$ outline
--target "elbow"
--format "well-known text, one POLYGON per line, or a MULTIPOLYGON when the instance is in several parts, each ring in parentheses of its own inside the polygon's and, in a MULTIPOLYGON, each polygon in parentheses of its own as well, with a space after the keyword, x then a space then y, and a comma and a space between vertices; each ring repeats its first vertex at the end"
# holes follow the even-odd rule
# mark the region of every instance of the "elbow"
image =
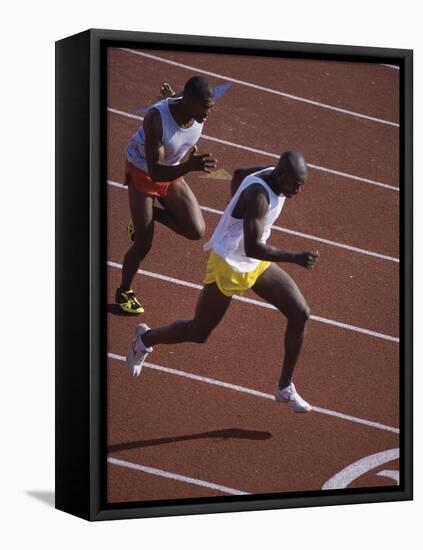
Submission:
POLYGON ((245 243, 245 252, 247 256, 248 257, 261 260, 262 258, 261 249, 259 245, 260 244, 253 242, 255 243, 245 243))
POLYGON ((146 164, 148 172, 148 174, 153 181, 161 181, 163 177, 163 165, 160 164, 160 160, 158 159, 149 159, 147 156, 146 160, 146 164))
POLYGON ((148 164, 147 166, 148 170, 148 174, 153 181, 160 181, 160 177, 158 173, 159 172, 157 169, 156 165, 150 165, 148 164))

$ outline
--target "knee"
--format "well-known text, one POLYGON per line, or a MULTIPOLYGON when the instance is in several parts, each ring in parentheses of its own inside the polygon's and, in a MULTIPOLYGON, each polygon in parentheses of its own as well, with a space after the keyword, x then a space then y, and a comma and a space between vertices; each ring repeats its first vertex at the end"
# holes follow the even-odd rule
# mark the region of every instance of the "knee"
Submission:
POLYGON ((192 341, 198 343, 206 343, 208 339, 211 332, 211 331, 205 328, 196 326, 194 322, 192 322, 191 325, 192 341))
POLYGON ((194 342, 202 344, 206 343, 208 339, 209 335, 210 334, 198 333, 200 334, 196 334, 194 338, 194 342))
POLYGON ((305 326, 311 314, 309 306, 305 303, 300 304, 292 311, 288 317, 289 322, 301 327, 305 326))
POLYGON ((205 224, 203 223, 199 223, 186 230, 185 234, 188 239, 191 240, 198 240, 202 239, 205 233, 205 224))

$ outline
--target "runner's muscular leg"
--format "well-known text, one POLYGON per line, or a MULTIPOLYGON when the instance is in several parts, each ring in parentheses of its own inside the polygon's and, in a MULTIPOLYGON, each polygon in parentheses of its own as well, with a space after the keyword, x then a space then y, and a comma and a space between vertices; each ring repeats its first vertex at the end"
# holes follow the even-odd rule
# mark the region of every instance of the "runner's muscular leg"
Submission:
POLYGON ((183 178, 169 186, 167 196, 162 198, 161 201, 165 208, 164 210, 157 208, 154 209, 154 215, 156 220, 178 233, 191 240, 197 240, 202 238, 205 231, 205 225, 203 216, 197 200, 194 194, 183 178))
POLYGON ((285 271, 275 264, 272 264, 259 278, 253 288, 254 292, 259 296, 276 307, 288 320, 287 328, 285 334, 285 352, 282 370, 279 382, 281 388, 288 386, 291 381, 292 375, 302 347, 306 323, 310 315, 310 310, 304 298, 295 282, 285 271))
POLYGON ((121 285, 121 289, 126 290, 131 289, 132 281, 142 260, 148 253, 152 244, 154 232, 153 207, 154 197, 150 196, 138 191, 129 182, 128 191, 129 205, 134 228, 134 233, 135 239, 133 244, 128 250, 124 258, 123 263, 121 285))
POLYGON ((214 283, 204 285, 196 306, 195 315, 192 320, 181 321, 177 321, 169 325, 151 329, 143 335, 142 340, 145 346, 148 347, 160 344, 172 344, 186 342, 190 342, 205 343, 210 334, 218 325, 223 318, 231 301, 231 297, 224 296, 214 283))

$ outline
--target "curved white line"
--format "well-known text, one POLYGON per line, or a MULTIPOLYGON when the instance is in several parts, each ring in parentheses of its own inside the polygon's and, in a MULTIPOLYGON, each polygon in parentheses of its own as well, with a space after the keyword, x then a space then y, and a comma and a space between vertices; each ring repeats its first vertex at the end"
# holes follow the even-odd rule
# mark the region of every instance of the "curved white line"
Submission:
POLYGON ((393 480, 396 481, 396 484, 399 485, 399 471, 397 470, 385 470, 381 472, 379 472, 375 475, 377 475, 381 477, 385 477, 393 480))
POLYGON ((367 456, 348 466, 327 481, 322 487, 323 490, 336 489, 342 489, 347 487, 350 483, 378 466, 399 458, 399 448, 384 451, 367 456))

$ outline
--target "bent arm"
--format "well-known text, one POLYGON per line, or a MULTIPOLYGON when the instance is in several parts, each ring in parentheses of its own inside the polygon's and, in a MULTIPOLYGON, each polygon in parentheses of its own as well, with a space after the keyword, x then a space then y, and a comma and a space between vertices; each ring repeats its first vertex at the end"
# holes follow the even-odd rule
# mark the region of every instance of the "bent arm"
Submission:
POLYGON ((155 181, 169 181, 185 175, 192 170, 188 161, 174 166, 168 166, 160 164, 160 157, 163 149, 162 138, 162 125, 160 113, 154 108, 149 111, 145 117, 143 125, 145 136, 145 153, 149 176, 155 181))
POLYGON ((278 262, 295 262, 296 253, 282 250, 261 241, 264 229, 264 218, 269 206, 269 198, 267 193, 263 187, 254 185, 245 191, 245 210, 243 226, 245 251, 247 256, 253 258, 260 260, 278 262))

